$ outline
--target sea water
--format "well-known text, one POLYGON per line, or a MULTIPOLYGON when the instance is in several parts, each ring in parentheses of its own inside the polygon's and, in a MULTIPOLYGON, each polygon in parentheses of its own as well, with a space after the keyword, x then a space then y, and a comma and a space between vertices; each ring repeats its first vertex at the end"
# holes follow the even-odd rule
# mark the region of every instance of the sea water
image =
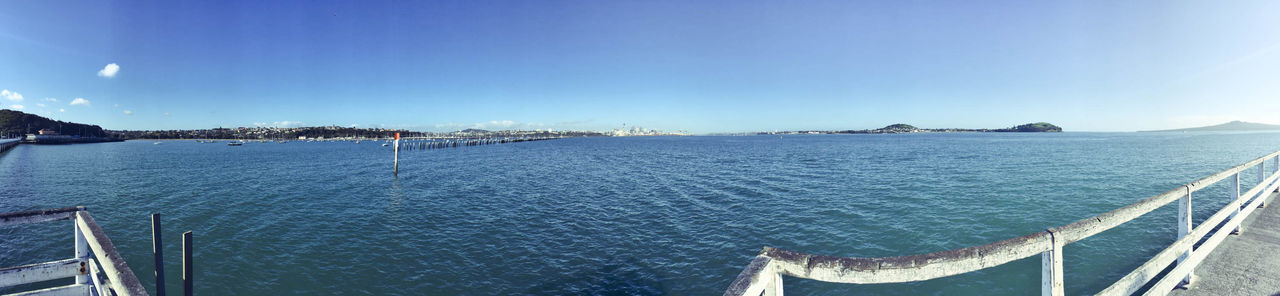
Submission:
MULTIPOLYGON (((205 295, 334 294, 353 295, 719 295, 764 245, 820 255, 867 257, 912 255, 979 245, 1028 234, 1100 214, 1280 149, 1280 133, 930 133, 926 134, 580 138, 431 150, 401 151, 399 176, 392 174, 392 151, 376 142, 329 142, 249 143, 239 147, 188 141, 154 141, 52 146, 23 145, 0 156, 0 212, 86 205, 146 287, 154 287, 149 214, 160 213, 164 222, 166 276, 169 293, 180 292, 180 232, 195 232, 195 293, 205 295)), ((1065 287, 1069 294, 1097 293, 1176 239, 1176 205, 1171 204, 1115 229, 1065 247, 1065 287)), ((982 271, 915 283, 854 285, 784 277, 786 292, 797 295, 906 294, 978 295, 1039 293, 1040 257, 1035 256, 982 271)), ((73 254, 72 223, 65 221, 0 228, 0 267, 70 258, 73 254)), ((1224 184, 1194 195, 1196 223, 1227 203, 1224 184)), ((1257 183, 1255 170, 1241 175, 1245 189, 1257 183)))

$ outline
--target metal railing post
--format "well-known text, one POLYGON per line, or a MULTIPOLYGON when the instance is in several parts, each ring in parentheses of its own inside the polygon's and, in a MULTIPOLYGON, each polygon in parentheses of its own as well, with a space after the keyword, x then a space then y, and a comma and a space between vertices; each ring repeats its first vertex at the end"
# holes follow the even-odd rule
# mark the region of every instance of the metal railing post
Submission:
POLYGON ((192 258, 193 252, 192 242, 193 240, 191 230, 183 233, 183 278, 183 291, 185 296, 189 296, 193 295, 193 285, 192 281, 193 273, 193 262, 192 258))
POLYGON ((1055 236, 1052 230, 1046 230, 1050 235, 1050 239, 1052 246, 1051 250, 1042 253, 1042 296, 1059 296, 1064 295, 1063 270, 1062 253, 1063 241, 1055 236))
MULTIPOLYGON (((1233 206, 1233 213, 1230 219, 1238 219, 1244 217, 1239 217, 1240 211, 1242 206, 1240 192, 1240 182, 1239 173, 1237 172, 1230 178, 1229 191, 1233 206)), ((1236 226, 1236 228, 1232 230, 1231 234, 1239 235, 1242 230, 1242 224, 1236 226)))
MULTIPOLYGON (((1191 192, 1189 186, 1186 186, 1186 193, 1179 201, 1179 213, 1177 222, 1178 228, 1178 240, 1188 235, 1192 229, 1191 224, 1192 223, 1191 218, 1192 214, 1191 209, 1191 192)), ((1178 257, 1177 262, 1180 265, 1189 258, 1195 246, 1188 246, 1186 251, 1178 257)), ((1188 285, 1192 282, 1194 271, 1190 271, 1182 281, 1183 283, 1188 285)))
MULTIPOLYGON (((83 230, 79 227, 79 223, 73 223, 74 230, 75 250, 75 258, 85 260, 89 259, 89 247, 86 238, 83 233, 83 230)), ((89 276, 90 270, 86 264, 82 264, 80 275, 75 276, 75 284, 89 284, 90 280, 89 276)), ((78 216, 77 218, 73 218, 73 220, 79 220, 78 216)))
POLYGON ((160 216, 157 213, 151 215, 152 229, 154 264, 154 275, 156 287, 156 296, 165 296, 165 287, 162 240, 160 216))

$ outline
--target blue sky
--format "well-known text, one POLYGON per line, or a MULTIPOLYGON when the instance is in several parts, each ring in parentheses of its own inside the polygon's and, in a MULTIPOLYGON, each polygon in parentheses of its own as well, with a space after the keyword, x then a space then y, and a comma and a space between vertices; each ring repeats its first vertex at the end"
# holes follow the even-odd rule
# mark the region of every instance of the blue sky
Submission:
POLYGON ((242 126, 302 126, 333 125, 447 131, 465 128, 606 130, 626 125, 697 133, 815 129, 865 129, 901 122, 923 127, 996 128, 1044 120, 1074 131, 1125 131, 1209 125, 1234 120, 1280 124, 1280 1, 1090 1, 832 1, 828 2, 716 1, 0 1, 0 107, 116 129, 181 129, 242 126))

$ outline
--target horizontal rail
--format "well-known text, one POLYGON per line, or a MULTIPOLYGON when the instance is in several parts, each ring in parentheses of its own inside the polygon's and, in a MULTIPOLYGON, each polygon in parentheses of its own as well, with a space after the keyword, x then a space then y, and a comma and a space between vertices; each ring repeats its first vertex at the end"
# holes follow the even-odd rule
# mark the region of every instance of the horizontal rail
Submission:
POLYGON ((752 261, 739 275, 724 294, 726 296, 757 295, 761 295, 768 285, 768 281, 773 279, 769 276, 775 273, 765 271, 766 268, 771 268, 770 261, 773 260, 769 257, 761 255, 756 257, 752 261))
POLYGON ((1038 232, 1019 237, 985 245, 911 256, 868 258, 858 258, 812 255, 767 247, 760 254, 772 258, 780 273, 792 276, 830 282, 863 284, 904 282, 925 280, 968 272, 998 265, 1039 254, 1052 249, 1052 241, 1048 232, 1038 232))
POLYGON ((89 214, 84 211, 78 211, 76 222, 86 239, 103 272, 111 279, 109 285, 117 293, 123 295, 148 295, 145 289, 140 283, 127 264, 117 252, 113 244, 89 214))
MULTIPOLYGON (((1266 196, 1260 196, 1244 207, 1233 219, 1229 219, 1219 230, 1213 234, 1190 255, 1184 262, 1179 264, 1163 278, 1143 295, 1164 295, 1181 283, 1183 278, 1191 272, 1201 262, 1238 226, 1266 199, 1266 196)), ((1199 226, 1211 229, 1216 227, 1218 224, 1205 224, 1203 223, 1199 226)), ((1232 213, 1234 209, 1228 208, 1220 212, 1222 213, 1232 213)), ((1238 203, 1232 202, 1228 207, 1237 207, 1238 203)), ((1267 188, 1276 188, 1275 183, 1267 188)))
POLYGON ((80 296, 89 295, 91 290, 90 285, 80 284, 74 284, 72 285, 62 286, 43 289, 13 294, 7 294, 7 296, 80 296))
POLYGON ((12 267, 0 269, 0 287, 6 287, 39 282, 64 278, 68 278, 87 273, 86 261, 81 259, 73 258, 63 260, 12 267))
MULTIPOLYGON (((1207 219, 1202 222, 1186 236, 1182 237, 1134 270, 1097 294, 1098 295, 1131 295, 1137 291, 1177 259, 1177 258, 1233 214, 1233 207, 1237 207, 1237 203, 1229 203, 1207 219)), ((1263 191, 1254 193, 1259 195, 1256 199, 1265 200, 1268 194, 1279 185, 1280 174, 1274 174, 1262 184, 1270 184, 1266 190, 1251 190, 1250 192, 1263 191)), ((1255 189, 1259 189, 1264 186, 1255 186, 1255 189)), ((1251 196, 1251 194, 1246 194, 1242 196, 1251 196)))
POLYGON ((68 220, 74 218, 74 213, 78 211, 82 211, 87 208, 80 206, 78 207, 70 207, 57 209, 39 210, 5 213, 0 214, 0 227, 12 226, 26 224, 62 220, 68 220))
MULTIPOLYGON (((863 284, 919 281, 976 271, 1054 250, 1054 239, 1060 240, 1059 245, 1065 245, 1087 238, 1135 219, 1188 195, 1271 159, 1280 160, 1280 150, 1114 210, 1065 225, 1018 237, 984 245, 918 255, 870 258, 823 256, 765 247, 746 269, 739 275, 725 295, 757 295, 768 286, 773 272, 798 277, 830 282, 863 284), (766 266, 756 267, 757 262, 765 262, 766 266)), ((1225 219, 1232 229, 1251 213, 1252 209, 1263 203, 1269 193, 1280 186, 1280 174, 1273 175, 1239 197, 1255 200, 1236 217, 1232 206, 1239 207, 1239 201, 1234 201, 1216 214, 1191 233, 1181 238, 1142 266, 1105 290, 1103 294, 1129 294, 1143 286, 1165 267, 1225 219)), ((1185 269, 1186 275, 1222 239, 1219 231, 1211 236, 1205 252, 1193 252, 1190 260, 1179 265, 1171 275, 1185 269)), ((1167 276, 1156 286, 1163 289, 1170 282, 1182 277, 1167 276)))

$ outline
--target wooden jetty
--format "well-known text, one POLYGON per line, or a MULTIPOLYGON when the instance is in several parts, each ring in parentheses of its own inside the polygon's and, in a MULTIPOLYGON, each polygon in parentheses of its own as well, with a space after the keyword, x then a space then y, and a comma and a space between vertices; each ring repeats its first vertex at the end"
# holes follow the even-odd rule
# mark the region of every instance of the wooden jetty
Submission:
MULTIPOLYGON (((1197 267, 1197 279, 1185 289, 1175 289, 1170 295, 1280 295, 1280 226, 1280 206, 1270 206, 1258 209, 1258 213, 1247 218, 1241 227, 1248 231, 1222 243, 1216 252, 1211 253, 1204 259, 1204 263, 1197 267)), ((1268 203, 1274 202, 1277 194, 1273 194, 1268 203)))
MULTIPOLYGON (((1173 202, 1178 202, 1178 219, 1170 227, 1178 228, 1178 238, 1170 245, 1137 268, 1096 294, 1101 295, 1131 295, 1148 286, 1143 295, 1166 295, 1181 285, 1190 285, 1189 291, 1195 291, 1195 270, 1230 234, 1243 232, 1242 222, 1257 209, 1263 207, 1280 185, 1280 150, 1267 155, 1109 212, 1043 231, 983 245, 925 254, 894 257, 862 258, 817 255, 766 247, 755 257, 730 285, 724 295, 783 295, 783 276, 839 283, 864 284, 909 282, 934 279, 988 268, 1040 254, 1042 263, 1041 284, 1042 295, 1064 295, 1062 247, 1123 224, 1173 202), (1213 184, 1226 181, 1231 202, 1198 225, 1192 226, 1192 194, 1213 184), (1257 166, 1258 185, 1242 193, 1240 189, 1241 172, 1257 166)), ((1278 238, 1262 239, 1273 262, 1280 263, 1276 256, 1278 238)), ((1205 281, 1242 283, 1252 280, 1248 278, 1221 279, 1215 274, 1201 279, 1205 281)), ((1269 224, 1264 236, 1276 234, 1276 224, 1269 224)), ((1280 273, 1280 267, 1266 266, 1272 274, 1280 273)), ((1234 257, 1227 251, 1220 256, 1234 257)), ((1266 294, 1278 292, 1270 289, 1266 294)))
POLYGON ((45 295, 149 295, 124 260, 118 253, 111 241, 83 206, 58 209, 30 211, 0 214, 0 227, 64 220, 73 220, 75 241, 73 258, 0 269, 0 288, 65 278, 75 278, 73 284, 13 294, 26 296, 45 295))
POLYGON ((405 142, 400 147, 400 149, 414 151, 419 151, 440 149, 502 144, 559 139, 563 137, 541 137, 519 138, 411 138, 407 137, 400 140, 405 142))
POLYGON ((6 152, 11 149, 17 146, 21 142, 21 138, 12 138, 8 139, 0 139, 0 153, 6 152))

